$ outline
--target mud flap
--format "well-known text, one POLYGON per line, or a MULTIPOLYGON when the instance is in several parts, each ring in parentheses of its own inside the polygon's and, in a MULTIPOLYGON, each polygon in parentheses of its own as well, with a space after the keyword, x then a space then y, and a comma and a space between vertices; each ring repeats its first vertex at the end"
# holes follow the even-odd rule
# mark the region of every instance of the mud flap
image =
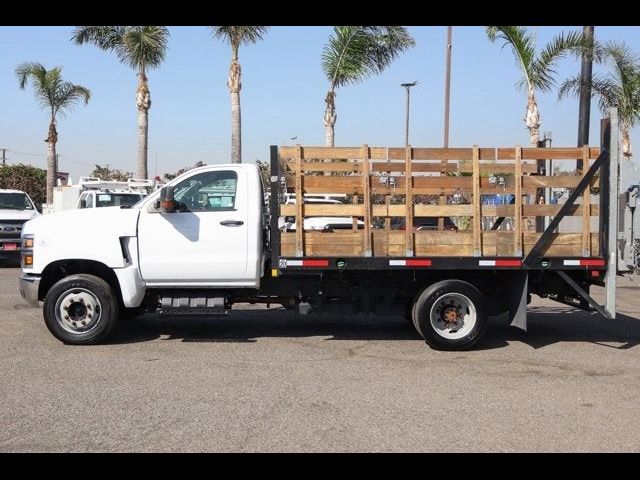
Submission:
POLYGON ((528 283, 528 271, 521 271, 515 273, 509 299, 509 319, 512 326, 519 328, 526 332, 527 330, 527 316, 526 309, 527 305, 528 283))

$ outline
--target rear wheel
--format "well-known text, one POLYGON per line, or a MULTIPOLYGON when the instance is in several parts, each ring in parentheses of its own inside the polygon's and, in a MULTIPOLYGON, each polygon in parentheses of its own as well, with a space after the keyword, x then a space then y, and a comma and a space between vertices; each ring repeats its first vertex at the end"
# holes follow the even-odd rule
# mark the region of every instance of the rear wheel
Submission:
POLYGON ((412 314, 414 326, 418 332, 432 348, 444 350, 465 350, 474 346, 480 339, 486 328, 488 320, 485 298, 474 286, 466 282, 458 280, 444 280, 427 287, 418 297, 413 307, 412 314))
POLYGON ((81 345, 94 344, 103 340, 107 337, 118 318, 119 309, 113 290, 109 284, 100 278, 92 275, 84 274, 76 274, 62 279, 53 285, 45 297, 43 311, 45 323, 52 334, 64 343, 81 345))

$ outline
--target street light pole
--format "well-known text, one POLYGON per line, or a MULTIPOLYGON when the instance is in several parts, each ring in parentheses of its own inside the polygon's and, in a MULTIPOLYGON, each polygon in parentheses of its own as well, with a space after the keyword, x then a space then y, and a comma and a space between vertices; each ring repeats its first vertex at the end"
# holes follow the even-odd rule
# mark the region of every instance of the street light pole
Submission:
POLYGON ((406 89, 406 105, 405 126, 405 146, 409 146, 409 123, 410 101, 410 89, 419 83, 415 81, 411 83, 404 83, 400 85, 406 89))
POLYGON ((449 148, 449 120, 450 98, 451 63, 452 35, 452 26, 447 26, 446 53, 446 62, 445 85, 445 100, 444 123, 444 148, 449 148))

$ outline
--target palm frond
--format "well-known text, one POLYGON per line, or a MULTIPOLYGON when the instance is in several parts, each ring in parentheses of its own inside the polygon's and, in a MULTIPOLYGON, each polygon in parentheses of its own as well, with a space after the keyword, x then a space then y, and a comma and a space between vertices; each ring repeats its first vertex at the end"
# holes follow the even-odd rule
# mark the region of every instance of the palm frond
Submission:
POLYGON ((114 52, 121 62, 134 68, 141 69, 151 68, 159 66, 165 57, 169 36, 169 30, 163 26, 81 26, 74 29, 71 40, 78 44, 92 43, 102 50, 114 52))
POLYGON ((45 67, 41 64, 36 62, 24 62, 16 67, 15 72, 18 78, 20 90, 26 87, 27 82, 30 77, 37 83, 36 88, 40 85, 44 84, 47 71, 45 67))
POLYGON ((115 49, 122 44, 122 40, 126 30, 126 27, 120 26, 78 26, 73 31, 71 40, 77 44, 82 45, 86 43, 91 43, 99 47, 100 49, 109 51, 115 49))
POLYGON ((535 60, 535 35, 525 27, 519 26, 487 26, 486 31, 489 39, 493 44, 497 40, 503 40, 502 49, 506 46, 510 46, 516 59, 516 63, 523 73, 523 80, 518 83, 518 86, 526 85, 531 85, 533 72, 532 67, 535 60))
MULTIPOLYGON (((593 98, 597 99, 600 110, 605 114, 609 107, 618 106, 618 99, 620 95, 620 86, 611 78, 597 74, 593 74, 591 82, 591 94, 593 98)), ((558 93, 558 100, 566 98, 570 96, 579 97, 583 86, 581 75, 577 75, 564 80, 560 87, 558 93)))
POLYGON ((583 54, 592 55, 594 50, 594 42, 592 37, 589 37, 580 32, 563 32, 551 40, 540 52, 533 63, 531 79, 534 86, 541 91, 548 91, 555 83, 555 77, 557 73, 555 69, 557 62, 568 54, 578 56, 582 56, 583 54))
POLYGON ((263 39, 269 28, 268 26, 209 26, 210 29, 215 37, 223 40, 233 46, 238 46, 245 44, 255 43, 263 39))
POLYGON ((64 113, 64 111, 69 110, 78 103, 82 101, 86 106, 91 98, 91 92, 85 87, 68 82, 63 82, 56 92, 56 107, 54 113, 64 113))
POLYGON ((393 60, 408 48, 415 45, 415 41, 404 27, 394 26, 336 26, 325 47, 322 54, 322 63, 323 69, 330 83, 330 90, 348 84, 358 83, 373 75, 381 73, 393 60))
POLYGON ((164 61, 169 37, 169 32, 167 28, 163 26, 135 26, 133 27, 128 27, 123 36, 123 48, 116 51, 118 56, 123 63, 127 63, 134 68, 158 67, 164 61))
POLYGON ((40 106, 44 109, 50 109, 53 118, 61 110, 69 109, 82 99, 86 105, 90 98, 90 91, 85 87, 68 82, 63 81, 62 76, 62 67, 57 67, 47 70, 42 64, 34 62, 25 62, 17 67, 16 71, 20 88, 25 88, 28 78, 32 81, 35 94, 40 106))

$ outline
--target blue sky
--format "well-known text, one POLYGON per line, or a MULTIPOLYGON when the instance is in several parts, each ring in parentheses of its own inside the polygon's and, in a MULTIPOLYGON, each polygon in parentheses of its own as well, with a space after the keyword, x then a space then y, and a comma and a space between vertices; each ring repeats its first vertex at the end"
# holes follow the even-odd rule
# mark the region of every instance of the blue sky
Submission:
MULTIPOLYGON (((135 94, 136 72, 118 62, 114 56, 89 45, 78 46, 70 42, 72 27, 0 27, 0 103, 0 148, 7 148, 8 163, 26 163, 45 167, 47 112, 40 110, 31 89, 19 90, 13 69, 24 61, 39 61, 49 68, 61 64, 65 79, 89 87, 93 96, 88 106, 79 106, 58 122, 60 170, 70 172, 75 183, 78 175, 88 174, 96 163, 131 171, 135 171, 137 144, 135 94)), ((207 163, 226 163, 230 157, 230 102, 226 82, 230 54, 228 46, 212 37, 205 27, 172 27, 166 62, 149 76, 152 99, 149 139, 149 173, 158 173, 172 172, 201 160, 207 163)), ((327 83, 321 68, 320 56, 332 27, 279 27, 272 27, 262 43, 240 48, 243 70, 242 95, 243 161, 268 160, 268 145, 289 142, 290 137, 299 137, 292 143, 321 146, 324 142, 323 112, 327 83)), ((408 27, 418 45, 396 60, 384 73, 359 85, 339 89, 337 99, 336 146, 368 144, 382 146, 402 146, 404 139, 404 90, 399 83, 417 80, 421 83, 411 91, 411 143, 415 146, 442 146, 443 121, 444 59, 445 27, 408 27)), ((510 50, 488 42, 483 27, 454 27, 453 43, 450 146, 508 146, 528 143, 528 133, 522 124, 526 96, 514 86, 520 76, 510 50)), ((558 101, 554 92, 538 96, 543 129, 552 131, 554 146, 574 146, 577 139, 577 99, 558 101)), ((599 40, 622 40, 640 51, 640 27, 595 27, 599 40)), ((580 27, 536 27, 538 41, 540 46, 561 30, 580 27)), ((566 58, 558 67, 560 79, 579 71, 579 61, 566 58)), ((599 111, 592 105, 591 144, 599 143, 599 111)), ((632 130, 632 141, 640 142, 639 128, 632 130)))

